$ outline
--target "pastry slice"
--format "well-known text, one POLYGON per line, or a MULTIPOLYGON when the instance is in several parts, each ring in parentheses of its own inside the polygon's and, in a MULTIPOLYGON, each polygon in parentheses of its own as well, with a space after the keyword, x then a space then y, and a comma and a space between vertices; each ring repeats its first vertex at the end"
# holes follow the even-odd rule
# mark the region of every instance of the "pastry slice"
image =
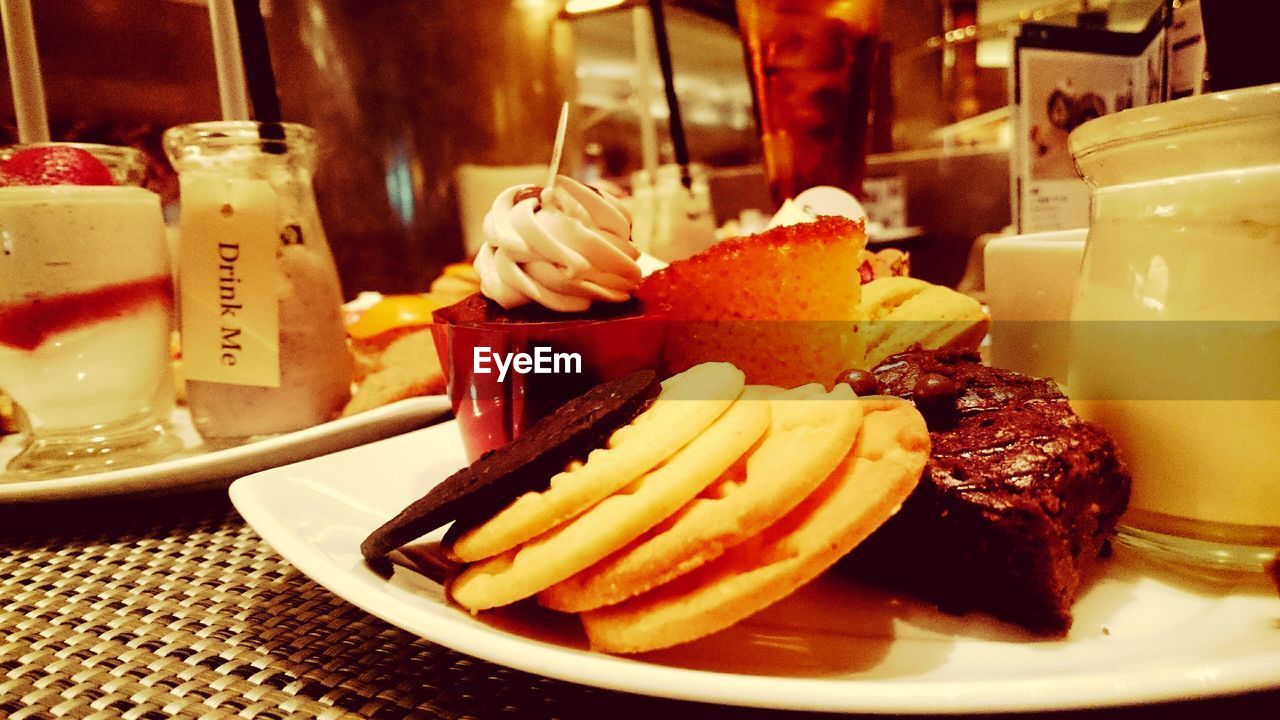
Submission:
POLYGON ((856 330, 859 307, 859 268, 866 239, 862 224, 838 217, 821 217, 815 222, 775 228, 756 235, 726 240, 690 258, 675 262, 643 280, 637 293, 646 311, 666 317, 669 321, 664 359, 666 371, 672 374, 706 361, 729 361, 745 372, 748 383, 792 387, 814 382, 830 387, 841 370, 861 364, 864 346, 856 330))

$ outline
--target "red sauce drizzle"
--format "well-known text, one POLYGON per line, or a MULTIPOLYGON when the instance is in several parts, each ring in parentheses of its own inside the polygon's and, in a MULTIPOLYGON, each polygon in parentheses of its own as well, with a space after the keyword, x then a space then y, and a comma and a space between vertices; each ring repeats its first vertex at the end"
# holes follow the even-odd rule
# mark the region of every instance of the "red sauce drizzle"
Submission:
POLYGON ((14 303, 0 305, 0 344, 28 351, 34 350, 55 334, 115 319, 137 311, 153 303, 173 304, 172 279, 167 275, 132 282, 108 285, 91 290, 48 297, 30 298, 14 303))

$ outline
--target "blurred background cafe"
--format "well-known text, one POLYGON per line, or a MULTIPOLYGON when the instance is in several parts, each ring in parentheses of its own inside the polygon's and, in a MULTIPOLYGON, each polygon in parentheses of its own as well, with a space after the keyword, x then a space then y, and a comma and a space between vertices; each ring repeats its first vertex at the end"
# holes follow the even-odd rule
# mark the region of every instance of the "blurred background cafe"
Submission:
MULTIPOLYGON (((563 164, 569 174, 650 204, 634 207, 638 235, 680 232, 664 225, 662 203, 677 203, 673 222, 698 224, 695 243, 759 229, 785 200, 812 185, 839 185, 859 196, 869 215, 871 243, 910 252, 913 276, 981 293, 976 247, 994 234, 1083 227, 1089 218, 1064 139, 1084 120, 1136 105, 1275 80, 1239 56, 1277 27, 1270 3, 1197 0, 738 0, 261 0, 283 118, 317 128, 320 152, 316 183, 320 211, 348 299, 364 289, 389 293, 423 291, 442 268, 477 247, 481 219, 498 189, 545 175, 562 102, 573 106, 563 164)), ((209 11, 204 0, 35 0, 34 18, 53 138, 133 144, 150 157, 147 185, 162 195, 170 223, 176 226, 178 187, 159 140, 165 128, 220 115, 209 11)), ((0 111, 6 143, 17 139, 13 106, 7 93, 0 111)))

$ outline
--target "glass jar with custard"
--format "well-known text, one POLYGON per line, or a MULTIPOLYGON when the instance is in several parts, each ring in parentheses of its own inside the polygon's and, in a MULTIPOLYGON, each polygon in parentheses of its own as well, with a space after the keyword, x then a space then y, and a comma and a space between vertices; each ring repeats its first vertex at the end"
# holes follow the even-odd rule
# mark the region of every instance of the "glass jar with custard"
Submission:
POLYGON ((1074 303, 1068 387, 1081 415, 1104 426, 1117 441, 1134 477, 1132 499, 1121 526, 1121 540, 1154 552, 1203 565, 1252 570, 1271 560, 1280 546, 1280 162, 1280 84, 1183 99, 1121 112, 1083 124, 1069 138, 1079 172, 1093 188, 1091 223, 1074 303))
POLYGON ((315 131, 297 124, 225 121, 197 123, 172 128, 165 133, 166 151, 179 175, 181 197, 180 246, 178 255, 179 317, 187 400, 196 430, 210 444, 234 444, 256 436, 278 434, 312 426, 334 418, 349 398, 353 361, 347 343, 341 312, 342 294, 336 268, 318 213, 311 179, 316 163, 315 131))

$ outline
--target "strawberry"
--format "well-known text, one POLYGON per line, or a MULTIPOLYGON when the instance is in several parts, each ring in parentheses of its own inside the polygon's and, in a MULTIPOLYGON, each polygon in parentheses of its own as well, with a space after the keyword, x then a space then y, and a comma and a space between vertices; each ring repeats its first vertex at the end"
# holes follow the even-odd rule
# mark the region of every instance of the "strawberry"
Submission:
POLYGON ((0 166, 0 185, 115 185, 114 179, 108 167, 89 152, 75 147, 59 145, 52 145, 28 148, 18 151, 0 166))
POLYGON ((866 260, 860 265, 858 269, 860 277, 860 284, 866 284, 873 281, 875 278, 874 269, 870 261, 866 260))

